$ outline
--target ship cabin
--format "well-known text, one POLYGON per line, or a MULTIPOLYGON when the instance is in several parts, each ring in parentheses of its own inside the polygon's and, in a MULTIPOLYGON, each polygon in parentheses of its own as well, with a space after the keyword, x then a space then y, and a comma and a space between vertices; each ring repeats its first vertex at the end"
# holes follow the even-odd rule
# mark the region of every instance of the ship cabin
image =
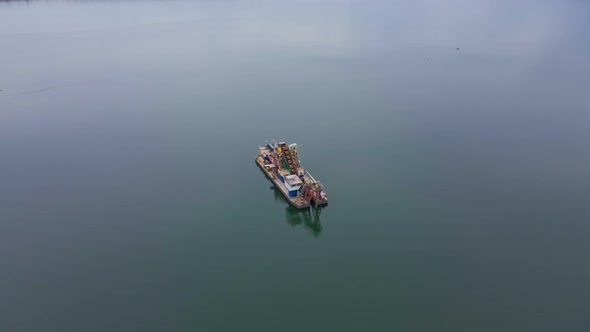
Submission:
POLYGON ((303 183, 302 181, 297 175, 293 174, 294 175, 289 175, 285 177, 285 179, 284 183, 286 188, 287 188, 289 195, 289 197, 296 197, 298 192, 301 187, 303 183))

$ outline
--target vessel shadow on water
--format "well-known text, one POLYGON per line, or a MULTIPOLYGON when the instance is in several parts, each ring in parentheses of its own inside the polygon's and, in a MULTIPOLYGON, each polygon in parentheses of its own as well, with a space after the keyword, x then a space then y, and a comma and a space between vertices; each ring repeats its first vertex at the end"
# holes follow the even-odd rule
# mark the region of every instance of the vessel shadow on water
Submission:
MULTIPOLYGON (((294 227, 302 226, 310 232, 314 236, 318 238, 323 229, 320 216, 322 211, 325 206, 313 206, 308 209, 298 209, 288 204, 285 210, 286 222, 294 227)), ((274 185, 268 188, 273 191, 275 201, 283 203, 288 203, 288 202, 283 195, 274 185)))

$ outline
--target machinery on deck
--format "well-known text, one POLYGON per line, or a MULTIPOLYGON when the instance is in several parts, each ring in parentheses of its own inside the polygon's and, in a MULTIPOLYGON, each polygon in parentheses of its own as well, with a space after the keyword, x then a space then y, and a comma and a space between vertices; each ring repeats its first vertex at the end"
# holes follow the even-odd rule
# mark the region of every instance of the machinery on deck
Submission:
POLYGON ((313 178, 309 172, 305 172, 307 176, 304 176, 307 180, 301 189, 301 194, 307 201, 316 203, 316 205, 327 204, 328 199, 326 194, 321 183, 313 178))
POLYGON ((299 159, 297 148, 301 146, 294 143, 288 145, 284 142, 274 142, 269 144, 268 141, 265 146, 259 146, 259 152, 256 161, 263 171, 268 175, 275 185, 289 201, 292 205, 298 208, 304 208, 310 206, 313 202, 316 206, 328 204, 328 198, 321 183, 314 178, 309 172, 305 171, 299 159))

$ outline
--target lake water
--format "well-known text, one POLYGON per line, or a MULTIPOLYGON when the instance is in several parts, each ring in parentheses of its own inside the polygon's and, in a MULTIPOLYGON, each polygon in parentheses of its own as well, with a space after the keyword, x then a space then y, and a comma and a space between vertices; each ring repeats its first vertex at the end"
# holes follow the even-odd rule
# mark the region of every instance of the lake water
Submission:
POLYGON ((588 331, 590 327, 590 5, 589 1, 437 1, 293 0, 125 1, 0 1, 0 331, 588 331), (325 186, 331 201, 325 209, 302 212, 293 210, 254 164, 257 145, 273 139, 299 143, 302 162, 325 186))

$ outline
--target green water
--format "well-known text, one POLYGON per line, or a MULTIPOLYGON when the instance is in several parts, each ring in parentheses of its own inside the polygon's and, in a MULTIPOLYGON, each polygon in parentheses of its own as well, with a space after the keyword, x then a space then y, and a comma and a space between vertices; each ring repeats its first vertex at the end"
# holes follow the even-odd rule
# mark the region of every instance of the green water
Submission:
POLYGON ((590 101, 587 90, 590 85, 590 7, 587 1, 297 1, 0 1, 0 331, 587 331, 590 327, 590 240, 590 101), (302 212, 292 209, 253 162, 258 145, 273 139, 299 143, 303 165, 324 184, 331 201, 325 209, 302 212))

